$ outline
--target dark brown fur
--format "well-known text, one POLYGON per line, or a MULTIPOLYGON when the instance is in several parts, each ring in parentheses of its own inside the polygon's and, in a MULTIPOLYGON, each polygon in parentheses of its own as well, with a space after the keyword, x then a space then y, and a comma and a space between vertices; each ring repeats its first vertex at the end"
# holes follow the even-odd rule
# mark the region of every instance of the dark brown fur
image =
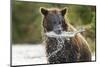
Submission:
MULTIPOLYGON (((83 36, 81 34, 77 34, 73 39, 72 37, 70 41, 66 40, 65 39, 64 48, 59 51, 55 56, 50 56, 52 57, 48 58, 48 62, 50 63, 54 63, 52 64, 57 63, 64 63, 68 62, 66 63, 71 62, 87 62, 91 61, 91 53, 87 43, 83 36)), ((56 38, 45 37, 44 35, 45 39, 46 40, 44 40, 46 44, 46 47, 47 57, 49 53, 50 55, 53 51, 57 50, 56 46, 57 48, 57 42, 56 38)), ((56 9, 48 10, 48 12, 47 14, 45 10, 44 13, 41 8, 42 15, 43 14, 44 15, 43 22, 44 33, 49 31, 49 29, 46 29, 49 27, 47 25, 48 23, 46 19, 47 18, 46 15, 53 14, 60 14, 60 11, 62 10, 56 9)), ((75 31, 75 29, 72 25, 67 22, 66 23, 64 18, 63 25, 63 30, 68 31, 75 31)))

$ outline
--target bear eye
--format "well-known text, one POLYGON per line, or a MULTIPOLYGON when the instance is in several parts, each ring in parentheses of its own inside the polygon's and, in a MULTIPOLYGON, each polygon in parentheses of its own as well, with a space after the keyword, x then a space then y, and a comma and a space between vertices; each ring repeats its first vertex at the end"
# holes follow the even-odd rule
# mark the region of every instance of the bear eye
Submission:
POLYGON ((59 21, 59 24, 61 24, 61 21, 59 21))

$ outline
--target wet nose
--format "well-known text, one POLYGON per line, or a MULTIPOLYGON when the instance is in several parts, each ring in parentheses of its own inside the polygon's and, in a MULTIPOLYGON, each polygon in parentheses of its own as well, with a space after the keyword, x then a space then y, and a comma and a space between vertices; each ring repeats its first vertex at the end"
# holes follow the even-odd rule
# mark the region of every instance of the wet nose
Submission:
POLYGON ((54 26, 54 32, 57 34, 61 34, 62 29, 61 26, 62 25, 58 25, 54 26))
POLYGON ((61 30, 56 30, 55 33, 57 34, 61 34, 61 30))

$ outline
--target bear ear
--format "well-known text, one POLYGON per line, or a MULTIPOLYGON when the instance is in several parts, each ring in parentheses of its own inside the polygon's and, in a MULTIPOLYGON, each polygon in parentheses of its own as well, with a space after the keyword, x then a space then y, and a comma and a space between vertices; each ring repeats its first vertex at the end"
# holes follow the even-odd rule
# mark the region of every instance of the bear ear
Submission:
POLYGON ((67 8, 63 8, 61 11, 62 16, 64 16, 66 14, 67 10, 67 8))
POLYGON ((48 10, 42 7, 41 9, 40 7, 40 10, 43 15, 47 15, 48 14, 48 10))

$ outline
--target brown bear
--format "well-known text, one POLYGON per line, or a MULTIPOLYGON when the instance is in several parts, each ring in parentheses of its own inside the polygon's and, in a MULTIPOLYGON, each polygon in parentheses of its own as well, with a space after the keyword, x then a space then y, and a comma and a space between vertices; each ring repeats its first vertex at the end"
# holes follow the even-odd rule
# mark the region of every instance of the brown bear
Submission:
MULTIPOLYGON (((69 39, 71 40, 64 39, 63 42, 65 43, 60 43, 61 46, 64 46, 58 51, 57 50, 58 50, 57 46, 58 48, 58 40, 56 38, 52 37, 48 37, 44 35, 44 37, 43 35, 46 46, 46 53, 48 61, 51 64, 62 63, 66 63, 81 62, 87 62, 91 61, 91 52, 87 42, 84 38, 79 32, 76 36, 75 34, 75 37, 69 39), (56 51, 57 51, 56 53, 55 51, 56 51)), ((42 24, 43 28, 43 34, 47 33, 48 32, 52 31, 59 35, 60 33, 61 35, 61 31, 76 31, 76 29, 69 23, 67 23, 69 22, 65 20, 65 17, 64 17, 67 11, 67 8, 62 9, 54 8, 50 9, 44 8, 42 8, 40 9, 43 16, 43 20, 42 24)), ((59 47, 60 49, 60 46, 59 47)))

